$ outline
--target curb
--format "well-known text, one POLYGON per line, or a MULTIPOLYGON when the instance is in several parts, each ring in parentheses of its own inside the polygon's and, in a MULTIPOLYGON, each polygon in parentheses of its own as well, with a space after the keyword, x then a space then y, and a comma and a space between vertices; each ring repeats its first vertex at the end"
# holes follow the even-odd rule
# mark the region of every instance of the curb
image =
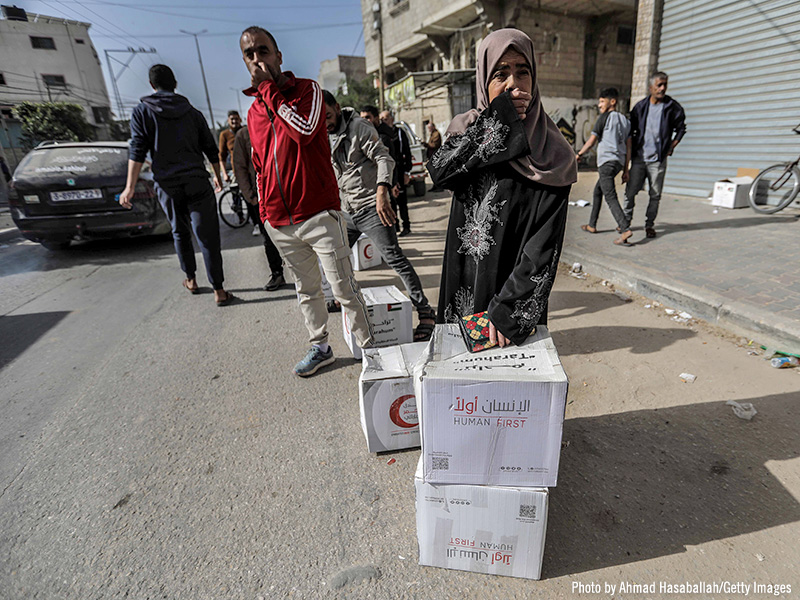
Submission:
POLYGON ((800 353, 800 324, 745 302, 729 300, 706 290, 677 282, 666 284, 657 272, 640 266, 628 266, 617 264, 611 267, 580 251, 572 248, 563 248, 560 261, 569 267, 575 262, 581 262, 585 271, 627 288, 636 293, 674 308, 683 310, 710 323, 784 352, 800 353))
POLYGON ((13 228, 0 229, 0 243, 6 243, 17 239, 22 237, 20 231, 15 227, 11 227, 13 228))

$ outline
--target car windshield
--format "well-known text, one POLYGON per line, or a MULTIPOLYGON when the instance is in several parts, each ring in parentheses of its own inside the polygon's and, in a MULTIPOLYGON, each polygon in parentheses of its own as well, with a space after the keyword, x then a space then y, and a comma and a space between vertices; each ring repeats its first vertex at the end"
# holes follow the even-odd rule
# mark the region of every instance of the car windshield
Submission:
POLYGON ((36 149, 30 152, 22 162, 15 173, 15 178, 34 179, 45 178, 49 175, 67 175, 98 177, 126 177, 128 152, 126 148, 106 146, 66 146, 36 149))

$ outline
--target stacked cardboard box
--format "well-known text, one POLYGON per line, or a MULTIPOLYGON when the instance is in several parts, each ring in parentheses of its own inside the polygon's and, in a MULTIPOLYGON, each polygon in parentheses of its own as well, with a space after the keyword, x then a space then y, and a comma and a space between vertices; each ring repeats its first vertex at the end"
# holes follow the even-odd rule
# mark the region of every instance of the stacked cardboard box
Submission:
POLYGON ((437 326, 430 344, 414 371, 416 399, 420 417, 422 454, 416 482, 417 498, 416 502, 420 564, 479 572, 539 579, 547 520, 548 488, 556 485, 568 381, 546 327, 542 327, 522 345, 469 353, 456 326, 437 326))
MULTIPOLYGON (((410 299, 394 286, 385 286, 381 287, 362 288, 362 294, 367 306, 368 317, 373 327, 374 341, 373 347, 386 347, 401 344, 409 343, 413 340, 412 321, 412 305, 410 299)), ((352 332, 347 314, 343 311, 343 329, 345 341, 356 359, 361 360, 362 352, 352 332)))
POLYGON ((362 427, 370 453, 420 447, 419 421, 414 388, 412 377, 413 367, 428 344, 423 342, 364 350, 362 374, 359 379, 359 398, 362 427))

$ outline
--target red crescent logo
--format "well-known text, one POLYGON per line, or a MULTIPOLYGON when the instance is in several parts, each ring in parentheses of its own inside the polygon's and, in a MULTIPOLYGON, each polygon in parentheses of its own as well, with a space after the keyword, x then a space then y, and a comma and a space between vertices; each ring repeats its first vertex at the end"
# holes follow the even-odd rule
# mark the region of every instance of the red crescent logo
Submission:
POLYGON ((369 243, 364 245, 363 249, 363 253, 366 259, 371 260, 373 257, 373 253, 372 244, 369 243))
POLYGON ((414 423, 404 420, 404 419, 400 412, 402 407, 410 400, 415 400, 415 395, 411 394, 398 397, 392 404, 389 411, 389 415, 392 422, 399 427, 406 428, 418 427, 418 420, 416 412, 416 406, 414 406, 414 423))

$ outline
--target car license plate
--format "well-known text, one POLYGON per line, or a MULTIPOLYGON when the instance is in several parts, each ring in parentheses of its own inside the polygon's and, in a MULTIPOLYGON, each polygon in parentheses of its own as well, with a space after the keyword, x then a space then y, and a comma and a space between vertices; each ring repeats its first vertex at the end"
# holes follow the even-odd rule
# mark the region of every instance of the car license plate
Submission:
POLYGON ((51 192, 50 196, 52 201, 57 202, 94 199, 99 199, 103 197, 102 191, 99 189, 84 189, 82 190, 74 190, 51 192))

